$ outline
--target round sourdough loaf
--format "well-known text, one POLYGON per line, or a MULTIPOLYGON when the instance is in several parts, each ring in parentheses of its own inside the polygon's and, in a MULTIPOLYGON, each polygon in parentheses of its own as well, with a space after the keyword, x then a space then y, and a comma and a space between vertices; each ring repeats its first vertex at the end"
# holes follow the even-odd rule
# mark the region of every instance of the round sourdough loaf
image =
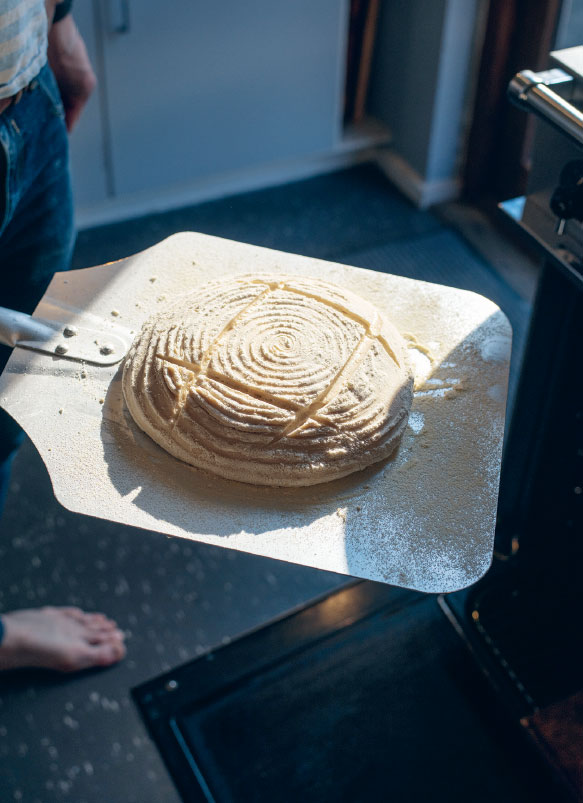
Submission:
POLYGON ((405 428, 411 404, 413 380, 407 359, 405 343, 394 326, 370 303, 346 289, 320 280, 297 276, 253 274, 213 282, 180 298, 145 322, 126 359, 123 374, 123 392, 128 409, 138 426, 172 455, 196 467, 231 480, 270 486, 303 486, 334 480, 386 458, 394 451, 405 428))

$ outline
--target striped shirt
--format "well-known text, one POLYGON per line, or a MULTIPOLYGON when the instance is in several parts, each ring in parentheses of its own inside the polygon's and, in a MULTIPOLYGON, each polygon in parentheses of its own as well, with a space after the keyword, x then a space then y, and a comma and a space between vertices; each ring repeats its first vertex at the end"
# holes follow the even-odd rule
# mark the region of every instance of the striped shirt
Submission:
POLYGON ((0 99, 12 96, 29 84, 32 79, 38 74, 47 61, 47 17, 43 0, 0 0, 0 99))

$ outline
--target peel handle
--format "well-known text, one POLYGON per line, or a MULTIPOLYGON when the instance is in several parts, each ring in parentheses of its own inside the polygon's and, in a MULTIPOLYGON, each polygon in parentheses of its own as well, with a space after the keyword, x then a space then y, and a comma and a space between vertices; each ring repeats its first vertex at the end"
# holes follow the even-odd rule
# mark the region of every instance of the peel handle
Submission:
POLYGON ((0 307, 0 343, 12 347, 16 346, 20 340, 46 341, 55 335, 55 329, 25 313, 2 307, 0 307))

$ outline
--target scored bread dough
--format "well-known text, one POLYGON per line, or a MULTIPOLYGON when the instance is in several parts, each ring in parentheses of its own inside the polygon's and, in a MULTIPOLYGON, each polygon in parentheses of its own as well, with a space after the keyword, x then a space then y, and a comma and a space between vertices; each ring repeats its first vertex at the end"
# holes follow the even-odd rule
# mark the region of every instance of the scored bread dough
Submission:
POLYGON ((127 407, 138 426, 172 455, 194 466, 231 480, 269 486, 300 486, 326 482, 349 474, 387 457, 394 451, 406 426, 412 399, 413 378, 407 359, 405 342, 392 324, 372 304, 349 291, 328 282, 307 277, 263 274, 251 274, 214 282, 184 296, 149 319, 135 339, 123 365, 123 390, 127 407))

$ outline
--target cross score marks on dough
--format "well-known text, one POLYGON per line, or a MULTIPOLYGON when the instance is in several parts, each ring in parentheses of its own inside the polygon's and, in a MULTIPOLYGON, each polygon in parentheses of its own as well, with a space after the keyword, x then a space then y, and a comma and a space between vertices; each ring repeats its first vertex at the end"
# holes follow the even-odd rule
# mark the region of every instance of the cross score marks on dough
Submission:
POLYGON ((149 318, 128 352, 121 381, 126 405, 136 424, 167 452, 195 467, 223 477, 257 485, 286 486, 314 485, 342 477, 391 456, 405 430, 412 397, 413 378, 406 355, 406 344, 393 324, 370 302, 343 287, 316 278, 263 274, 247 274, 225 281, 214 281, 176 299, 170 306, 149 318))
POLYGON ((271 446, 285 437, 291 438, 308 421, 319 424, 318 412, 330 402, 341 388, 350 378, 374 342, 378 342, 400 369, 399 360, 380 330, 382 324, 378 315, 372 323, 348 308, 316 294, 283 282, 264 282, 253 280, 253 284, 265 284, 265 290, 243 307, 223 328, 209 346, 198 364, 170 355, 157 353, 156 357, 164 362, 175 365, 190 372, 193 378, 180 389, 174 424, 176 425, 190 392, 198 393, 203 378, 207 377, 235 390, 245 392, 247 388, 232 378, 218 372, 208 370, 214 351, 226 334, 232 331, 249 310, 264 301, 268 295, 276 290, 285 290, 334 308, 351 320, 361 325, 364 331, 357 345, 326 388, 308 406, 300 406, 257 388, 254 393, 273 406, 293 412, 295 417, 285 427, 282 432, 271 441, 271 446))

